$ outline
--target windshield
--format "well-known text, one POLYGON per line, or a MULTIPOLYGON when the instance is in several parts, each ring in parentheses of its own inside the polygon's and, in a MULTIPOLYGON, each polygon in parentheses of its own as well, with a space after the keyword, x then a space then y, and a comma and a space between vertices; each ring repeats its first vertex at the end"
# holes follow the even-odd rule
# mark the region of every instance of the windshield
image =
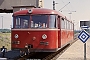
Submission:
POLYGON ((31 26, 31 28, 47 28, 48 16, 49 15, 32 15, 31 26))
POLYGON ((13 26, 14 24, 13 28, 19 29, 28 28, 57 28, 57 22, 56 15, 24 15, 22 16, 14 16, 13 26))
POLYGON ((29 28, 29 24, 30 16, 16 16, 15 23, 14 21, 15 25, 14 23, 15 26, 13 27, 18 28, 29 28))

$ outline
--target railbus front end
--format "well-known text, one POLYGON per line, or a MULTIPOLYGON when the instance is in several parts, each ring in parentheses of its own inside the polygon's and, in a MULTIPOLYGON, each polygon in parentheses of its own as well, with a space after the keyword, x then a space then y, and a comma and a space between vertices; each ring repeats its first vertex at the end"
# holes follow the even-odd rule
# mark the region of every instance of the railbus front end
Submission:
POLYGON ((13 21, 12 38, 12 49, 19 49, 21 50, 27 48, 31 50, 29 51, 36 52, 45 52, 56 51, 57 48, 58 50, 58 35, 57 22, 56 15, 52 14, 54 15, 46 14, 30 14, 28 15, 19 15, 13 16, 14 20, 13 21))
POLYGON ((73 23, 68 20, 67 19, 66 17, 62 15, 58 12, 54 10, 47 9, 37 8, 33 8, 35 9, 25 10, 19 11, 14 13, 13 16, 13 27, 11 32, 12 32, 11 40, 12 44, 11 48, 13 49, 17 49, 21 50, 28 49, 31 51, 29 52, 55 52, 63 46, 67 44, 69 41, 73 40, 73 23))

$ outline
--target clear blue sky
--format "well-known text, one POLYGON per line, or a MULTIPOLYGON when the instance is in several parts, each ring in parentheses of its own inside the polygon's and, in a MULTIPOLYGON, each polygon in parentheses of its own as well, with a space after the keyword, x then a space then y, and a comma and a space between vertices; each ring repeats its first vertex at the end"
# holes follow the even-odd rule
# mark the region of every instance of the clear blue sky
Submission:
MULTIPOLYGON (((90 20, 90 7, 89 6, 90 6, 90 0, 55 0, 56 1, 56 3, 58 3, 58 4, 56 4, 56 9, 58 11, 61 9, 62 12, 59 12, 68 17, 68 18, 71 18, 71 19, 73 21, 73 20, 76 20, 74 21, 75 22, 75 29, 79 29, 79 20, 90 20), (64 7, 66 4, 68 4, 66 7, 64 7), (69 14, 70 12, 72 12, 72 14, 69 14), (72 12, 72 11, 76 11, 76 12, 72 12), (60 8, 64 7, 63 9, 60 8), (70 3, 69 3, 70 2, 70 3), (69 3, 69 4, 68 3, 69 3)), ((4 14, 0 14, 0 28, 2 28, 2 17, 1 16, 3 16, 3 24, 4 24, 4 28, 10 28, 11 22, 12 22, 12 14, 10 14, 8 13, 7 15, 5 12, 4 14)), ((52 4, 54 4, 52 3, 53 2, 53 0, 44 0, 44 8, 49 8, 49 9, 52 9, 52 4)))

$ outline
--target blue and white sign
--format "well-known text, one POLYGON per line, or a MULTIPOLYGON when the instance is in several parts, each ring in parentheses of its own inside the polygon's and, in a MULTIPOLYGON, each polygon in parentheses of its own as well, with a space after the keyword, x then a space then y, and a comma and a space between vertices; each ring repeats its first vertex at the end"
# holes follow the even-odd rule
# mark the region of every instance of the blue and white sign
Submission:
POLYGON ((87 41, 90 36, 89 35, 86 31, 82 30, 79 35, 78 38, 84 43, 87 41))
POLYGON ((81 26, 82 29, 88 29, 90 27, 88 26, 81 26))
POLYGON ((90 28, 87 26, 81 26, 81 28, 90 28))

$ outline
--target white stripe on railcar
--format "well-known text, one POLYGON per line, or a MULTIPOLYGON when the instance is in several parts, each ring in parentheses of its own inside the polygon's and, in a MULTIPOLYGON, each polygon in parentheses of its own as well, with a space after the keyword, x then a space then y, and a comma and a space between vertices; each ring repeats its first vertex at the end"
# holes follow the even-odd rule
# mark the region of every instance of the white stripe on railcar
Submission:
POLYGON ((17 30, 24 31, 28 31, 26 30, 31 31, 33 30, 34 31, 42 31, 40 30, 45 31, 50 31, 59 30, 61 29, 12 29, 12 31, 19 31, 17 30))

